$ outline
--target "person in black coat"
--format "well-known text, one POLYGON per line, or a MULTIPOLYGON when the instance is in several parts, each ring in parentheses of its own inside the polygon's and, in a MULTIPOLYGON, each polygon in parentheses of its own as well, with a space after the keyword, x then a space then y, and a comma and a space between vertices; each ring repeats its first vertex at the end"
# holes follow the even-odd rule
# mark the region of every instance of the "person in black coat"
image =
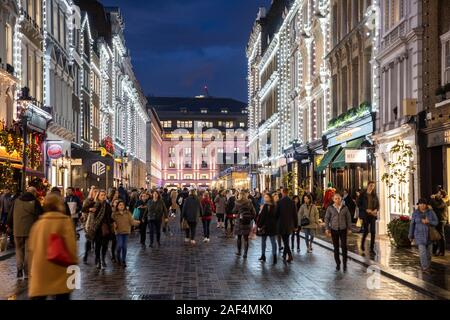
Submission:
POLYGON ((202 215, 203 210, 199 199, 195 190, 192 190, 189 194, 189 196, 185 199, 181 214, 182 218, 186 220, 189 226, 189 228, 185 230, 186 234, 185 243, 189 242, 189 240, 192 245, 196 245, 195 237, 196 233, 196 229, 199 219, 202 215))
POLYGON ((282 199, 278 201, 276 209, 276 213, 278 225, 278 232, 281 236, 283 241, 284 247, 283 258, 286 262, 291 263, 293 259, 292 253, 289 244, 289 238, 290 236, 298 225, 299 224, 297 214, 295 203, 288 197, 289 190, 285 188, 282 191, 282 199))
POLYGON ((347 189, 345 189, 343 193, 343 199, 342 199, 345 205, 349 210, 351 214, 352 218, 354 217, 356 208, 356 204, 354 200, 351 195, 347 189))
POLYGON ((264 204, 259 215, 257 220, 258 234, 262 236, 262 254, 259 260, 265 263, 266 259, 266 254, 265 256, 267 238, 270 238, 271 246, 272 246, 273 264, 277 264, 277 245, 276 241, 277 229, 277 218, 275 210, 275 206, 273 201, 273 197, 269 194, 264 194, 264 204))
POLYGON ((358 202, 359 211, 360 215, 364 221, 364 232, 361 245, 361 249, 364 253, 365 249, 365 243, 367 236, 370 231, 371 234, 371 244, 370 251, 371 255, 376 255, 375 248, 376 225, 376 221, 378 217, 378 212, 380 208, 380 205, 378 197, 375 191, 375 182, 371 180, 368 184, 368 187, 366 191, 360 195, 358 202))

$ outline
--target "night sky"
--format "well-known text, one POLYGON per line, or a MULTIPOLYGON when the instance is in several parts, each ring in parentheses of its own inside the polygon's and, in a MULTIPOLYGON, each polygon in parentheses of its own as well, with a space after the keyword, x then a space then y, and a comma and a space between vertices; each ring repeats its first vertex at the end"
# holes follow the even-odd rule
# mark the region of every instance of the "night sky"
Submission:
POLYGON ((98 0, 106 6, 120 6, 125 21, 127 46, 131 51, 133 65, 138 78, 146 95, 163 96, 195 96, 204 93, 203 89, 206 84, 212 97, 230 97, 247 102, 247 87, 246 83, 247 65, 245 49, 259 6, 269 7, 271 0, 98 0))

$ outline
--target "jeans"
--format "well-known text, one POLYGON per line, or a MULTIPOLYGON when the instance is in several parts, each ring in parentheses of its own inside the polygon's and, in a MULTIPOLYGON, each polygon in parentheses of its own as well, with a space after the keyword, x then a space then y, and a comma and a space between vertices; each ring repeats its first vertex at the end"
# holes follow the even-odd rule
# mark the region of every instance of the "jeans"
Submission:
POLYGON ((446 221, 440 221, 436 227, 436 229, 439 233, 441 235, 441 239, 433 244, 433 253, 435 254, 439 252, 439 254, 443 255, 445 254, 446 246, 445 231, 446 221))
POLYGON ((376 222, 377 218, 373 216, 368 215, 364 220, 364 232, 362 242, 362 247, 365 247, 365 242, 368 234, 370 231, 371 236, 371 240, 370 247, 372 251, 375 249, 375 245, 376 227, 376 222))
POLYGON ((315 231, 316 230, 312 229, 305 228, 304 231, 305 237, 305 241, 307 249, 311 247, 315 236, 315 231))
POLYGON ((331 230, 332 238, 334 249, 334 255, 337 267, 341 265, 340 254, 340 246, 342 247, 343 263, 345 267, 347 264, 347 256, 348 252, 347 243, 347 232, 349 232, 345 229, 346 230, 331 230))
POLYGON ((100 253, 103 260, 105 259, 107 251, 108 251, 109 237, 110 236, 102 236, 98 235, 95 239, 95 261, 96 263, 100 262, 100 253))
POLYGON ((209 239, 210 237, 210 228, 211 220, 204 220, 202 221, 203 227, 203 233, 205 238, 209 239))
POLYGON ((22 270, 26 276, 28 273, 28 256, 29 252, 28 243, 28 237, 15 237, 16 255, 16 260, 17 270, 22 270))
POLYGON ((244 237, 244 255, 246 256, 248 252, 249 244, 249 235, 238 235, 237 240, 237 247, 239 255, 241 253, 242 245, 242 237, 244 237))
POLYGON ((423 269, 427 269, 429 268, 431 264, 432 252, 432 246, 431 244, 429 245, 418 245, 420 259, 421 265, 423 269))
POLYGON ((277 249, 276 236, 262 236, 262 256, 265 256, 266 248, 266 247, 267 238, 270 238, 270 240, 272 248, 272 255, 275 256, 277 255, 277 249))
POLYGON ((198 222, 188 222, 189 227, 190 228, 186 229, 186 238, 190 239, 191 241, 195 240, 196 231, 197 223, 198 222))
POLYGON ((289 244, 289 240, 290 234, 286 234, 288 235, 282 235, 282 237, 284 248, 283 257, 286 258, 286 256, 287 256, 291 257, 292 255, 291 249, 289 244))
POLYGON ((150 239, 150 245, 153 245, 154 241, 155 234, 156 232, 156 239, 158 244, 160 244, 161 232, 161 227, 162 221, 156 220, 151 220, 149 221, 150 239))
POLYGON ((117 250, 117 258, 119 262, 124 262, 126 261, 127 249, 127 244, 129 235, 127 234, 118 234, 117 236, 116 234, 117 250))
POLYGON ((146 241, 146 237, 147 227, 148 222, 145 219, 142 223, 142 220, 139 226, 140 234, 140 243, 143 245, 145 245, 146 241))

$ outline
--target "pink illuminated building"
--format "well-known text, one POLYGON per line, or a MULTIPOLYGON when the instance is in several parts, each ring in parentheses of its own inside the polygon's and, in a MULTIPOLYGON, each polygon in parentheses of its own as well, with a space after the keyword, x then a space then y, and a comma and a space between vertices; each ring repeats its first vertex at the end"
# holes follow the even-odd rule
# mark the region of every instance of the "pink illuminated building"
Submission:
POLYGON ((149 112, 155 112, 163 130, 161 152, 161 186, 170 188, 181 187, 190 187, 202 189, 223 187, 220 182, 223 175, 238 166, 241 168, 246 165, 248 153, 247 142, 247 104, 231 99, 199 96, 195 98, 180 98, 148 97, 149 107, 149 112))

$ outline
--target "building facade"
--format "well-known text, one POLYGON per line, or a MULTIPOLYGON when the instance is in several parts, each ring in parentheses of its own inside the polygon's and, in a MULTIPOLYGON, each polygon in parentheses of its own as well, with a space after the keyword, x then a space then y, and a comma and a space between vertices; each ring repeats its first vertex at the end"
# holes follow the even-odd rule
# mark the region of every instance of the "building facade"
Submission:
POLYGON ((130 55, 125 43, 123 21, 119 8, 106 8, 99 1, 69 0, 19 0, 15 1, 3 1, 0 6, 0 38, 1 106, 0 117, 1 125, 0 156, 6 167, 5 171, 17 181, 21 178, 24 160, 26 165, 26 180, 40 189, 56 186, 64 189, 71 185, 86 190, 92 184, 107 188, 121 184, 127 187, 144 186, 146 178, 146 126, 149 120, 146 110, 146 99, 134 74, 130 55), (23 148, 24 136, 27 147, 23 148), (23 127, 27 123, 25 136, 23 127))
POLYGON ((183 187, 190 187, 203 189, 221 187, 220 178, 230 171, 237 171, 236 165, 245 165, 248 159, 247 134, 247 104, 235 100, 200 96, 195 98, 178 98, 148 97, 149 109, 154 111, 161 122, 163 132, 162 136, 161 161, 161 168, 159 168, 155 153, 154 147, 152 144, 152 178, 157 177, 159 170, 161 173, 161 186, 170 188, 183 187))

